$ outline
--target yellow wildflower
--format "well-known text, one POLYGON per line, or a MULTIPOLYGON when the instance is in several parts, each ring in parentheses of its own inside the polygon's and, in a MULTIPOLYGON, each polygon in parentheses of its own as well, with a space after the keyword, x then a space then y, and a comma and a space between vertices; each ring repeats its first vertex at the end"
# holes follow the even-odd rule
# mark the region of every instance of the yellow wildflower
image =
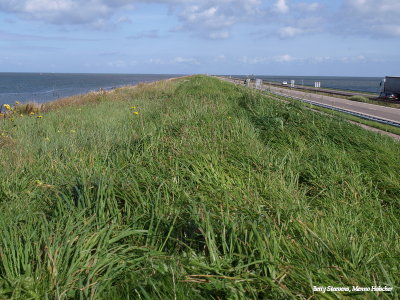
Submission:
POLYGON ((136 112, 132 112, 134 113, 132 114, 139 115, 139 112, 135 111, 136 112))
POLYGON ((18 101, 15 102, 16 106, 17 105, 21 103, 18 101))
POLYGON ((136 106, 132 106, 131 109, 136 109, 136 106))
POLYGON ((34 112, 30 112, 30 115, 34 115, 36 113, 34 112))
POLYGON ((44 117, 40 115, 38 116, 36 117, 38 118, 42 118, 44 117))
POLYGON ((11 106, 9 104, 5 104, 3 105, 6 110, 10 111, 11 110, 11 106))
POLYGON ((21 114, 20 113, 20 117, 23 117, 25 115, 21 114))

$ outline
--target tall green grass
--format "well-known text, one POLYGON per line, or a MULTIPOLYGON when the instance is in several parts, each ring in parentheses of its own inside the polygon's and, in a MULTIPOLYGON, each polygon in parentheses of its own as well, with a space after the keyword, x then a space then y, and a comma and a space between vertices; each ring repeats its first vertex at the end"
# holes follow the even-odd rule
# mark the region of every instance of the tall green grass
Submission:
POLYGON ((312 297, 331 299, 352 298, 379 298, 390 299, 398 297, 399 278, 400 160, 398 143, 350 124, 310 112, 299 105, 280 103, 254 92, 201 75, 185 79, 121 89, 94 99, 92 94, 88 104, 49 111, 40 119, 33 117, 0 120, 0 238, 0 299, 308 299, 312 297), (313 294, 313 285, 350 286, 388 285, 395 288, 392 293, 343 293, 313 294))

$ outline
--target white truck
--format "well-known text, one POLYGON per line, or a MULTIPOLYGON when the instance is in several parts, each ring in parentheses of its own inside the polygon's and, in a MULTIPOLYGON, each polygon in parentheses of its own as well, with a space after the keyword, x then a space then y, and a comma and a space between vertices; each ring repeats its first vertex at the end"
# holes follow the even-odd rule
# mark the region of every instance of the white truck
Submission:
POLYGON ((380 98, 386 99, 389 100, 400 100, 400 77, 388 76, 387 76, 381 81, 380 86, 380 98))

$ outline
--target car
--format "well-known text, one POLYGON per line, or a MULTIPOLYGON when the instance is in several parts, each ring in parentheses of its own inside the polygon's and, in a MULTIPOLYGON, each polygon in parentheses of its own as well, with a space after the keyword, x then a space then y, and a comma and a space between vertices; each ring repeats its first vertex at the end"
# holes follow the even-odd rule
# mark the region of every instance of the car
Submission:
POLYGON ((385 100, 389 100, 394 101, 399 100, 399 95, 398 95, 391 93, 381 93, 380 98, 381 98, 385 100))
POLYGON ((287 81, 283 81, 282 84, 283 85, 288 85, 287 81))

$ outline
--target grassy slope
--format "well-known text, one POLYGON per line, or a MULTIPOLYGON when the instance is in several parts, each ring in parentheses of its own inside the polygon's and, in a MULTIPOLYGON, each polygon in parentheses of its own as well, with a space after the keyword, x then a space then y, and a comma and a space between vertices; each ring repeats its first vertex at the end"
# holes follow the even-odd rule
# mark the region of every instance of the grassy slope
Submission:
MULTIPOLYGON (((47 112, 42 119, 25 117, 14 120, 0 120, 0 209, 0 298, 46 299, 130 299, 265 299, 309 298, 312 285, 357 286, 386 285, 399 286, 400 170, 399 144, 353 125, 313 113, 295 104, 284 104, 244 89, 215 79, 197 76, 192 78, 117 90, 81 108, 73 107, 47 112)), ((392 298, 399 294, 360 294, 360 296, 392 298)), ((334 299, 347 294, 328 294, 334 299)))
MULTIPOLYGON (((398 135, 400 135, 400 128, 389 125, 384 124, 354 116, 344 113, 321 107, 306 103, 301 103, 303 106, 311 108, 314 110, 317 110, 339 118, 343 120, 349 120, 375 128, 398 135)), ((273 98, 291 102, 298 103, 298 100, 296 100, 289 98, 272 94, 267 92, 266 94, 271 96, 273 98)))

